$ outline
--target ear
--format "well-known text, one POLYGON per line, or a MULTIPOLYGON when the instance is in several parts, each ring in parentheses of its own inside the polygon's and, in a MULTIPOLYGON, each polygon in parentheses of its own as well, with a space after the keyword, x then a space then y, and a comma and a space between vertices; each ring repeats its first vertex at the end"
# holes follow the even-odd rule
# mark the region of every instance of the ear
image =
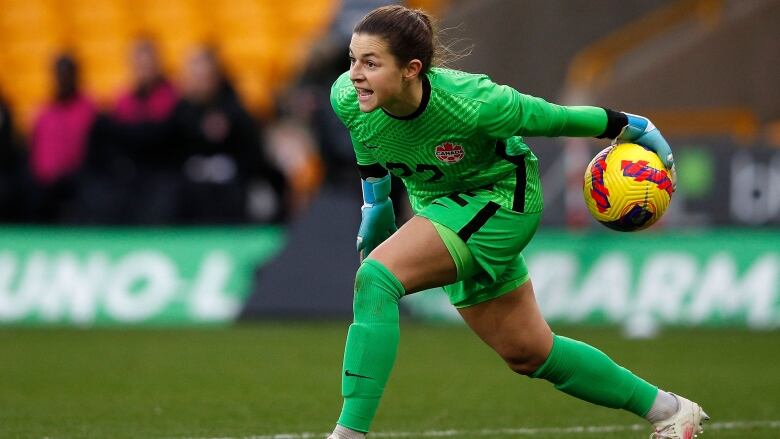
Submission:
POLYGON ((402 71, 403 79, 407 81, 412 80, 418 77, 422 70, 422 62, 418 59, 414 59, 409 61, 402 71))

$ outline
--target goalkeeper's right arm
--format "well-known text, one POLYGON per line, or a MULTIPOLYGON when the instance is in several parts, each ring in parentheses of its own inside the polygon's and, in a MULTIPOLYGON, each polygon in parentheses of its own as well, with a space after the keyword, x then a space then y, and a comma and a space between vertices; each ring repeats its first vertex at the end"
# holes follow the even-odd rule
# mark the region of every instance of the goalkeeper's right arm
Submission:
POLYGON ((362 184, 364 204, 361 208, 362 218, 357 238, 357 247, 361 260, 368 256, 374 249, 397 230, 392 202, 389 197, 391 189, 391 176, 386 174, 382 177, 376 177, 366 176, 361 179, 362 184))

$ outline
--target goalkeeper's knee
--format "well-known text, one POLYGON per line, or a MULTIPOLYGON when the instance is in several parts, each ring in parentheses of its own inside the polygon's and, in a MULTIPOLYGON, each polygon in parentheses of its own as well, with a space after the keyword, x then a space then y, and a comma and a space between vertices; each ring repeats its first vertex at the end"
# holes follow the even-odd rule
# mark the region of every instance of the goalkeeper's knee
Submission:
POLYGON ((357 271, 355 282, 353 308, 355 323, 362 323, 375 322, 380 323, 398 323, 398 301, 404 293, 404 288, 400 281, 382 264, 374 259, 365 259, 357 271))

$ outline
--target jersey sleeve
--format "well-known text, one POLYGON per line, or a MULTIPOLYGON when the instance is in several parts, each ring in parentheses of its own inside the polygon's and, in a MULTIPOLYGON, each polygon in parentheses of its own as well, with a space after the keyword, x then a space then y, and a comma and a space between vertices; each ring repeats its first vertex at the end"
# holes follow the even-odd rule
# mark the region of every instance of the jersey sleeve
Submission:
POLYGON ((344 80, 349 80, 346 77, 347 73, 340 76, 332 85, 330 95, 330 101, 334 112, 337 116, 348 129, 350 128, 350 122, 354 118, 350 117, 350 112, 348 108, 348 89, 345 87, 349 84, 344 80))
POLYGON ((605 110, 599 107, 581 106, 563 106, 547 102, 544 99, 520 93, 511 87, 494 83, 485 77, 479 87, 483 89, 478 124, 483 133, 493 138, 503 139, 517 135, 555 137, 561 136, 578 137, 594 137, 600 135, 605 131, 607 123, 607 115, 605 110))
POLYGON ((355 97, 350 94, 354 94, 354 89, 349 81, 348 72, 341 75, 334 83, 331 89, 330 99, 333 110, 349 132, 358 165, 362 166, 376 164, 377 162, 372 153, 356 138, 355 133, 356 127, 354 126, 356 117, 357 106, 355 97))
POLYGON ((365 147, 363 143, 357 140, 350 131, 350 136, 358 165, 363 166, 372 165, 378 163, 376 159, 372 153, 365 147))

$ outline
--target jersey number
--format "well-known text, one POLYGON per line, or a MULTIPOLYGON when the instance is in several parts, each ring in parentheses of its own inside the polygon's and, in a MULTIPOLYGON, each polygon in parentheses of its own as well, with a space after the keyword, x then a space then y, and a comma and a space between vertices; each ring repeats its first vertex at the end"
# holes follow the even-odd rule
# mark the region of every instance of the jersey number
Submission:
POLYGON ((429 164, 417 164, 414 171, 406 163, 388 162, 386 164, 386 168, 395 175, 402 178, 411 176, 415 172, 420 173, 429 171, 434 174, 424 182, 434 182, 440 180, 444 175, 442 171, 435 165, 429 164))

